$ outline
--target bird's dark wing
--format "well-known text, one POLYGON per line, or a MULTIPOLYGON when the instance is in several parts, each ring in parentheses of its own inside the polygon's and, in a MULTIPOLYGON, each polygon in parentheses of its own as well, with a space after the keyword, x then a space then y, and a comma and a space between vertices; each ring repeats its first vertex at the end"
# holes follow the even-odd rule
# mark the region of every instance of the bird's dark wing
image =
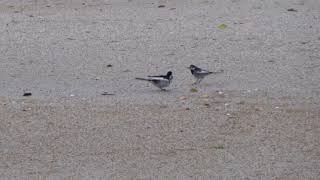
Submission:
POLYGON ((201 71, 202 69, 196 66, 194 66, 194 70, 197 71, 201 71))
POLYGON ((210 74, 214 73, 206 70, 201 69, 201 70, 196 73, 203 74, 210 74))
POLYGON ((157 84, 162 80, 158 79, 151 79, 152 82, 156 84, 157 84))

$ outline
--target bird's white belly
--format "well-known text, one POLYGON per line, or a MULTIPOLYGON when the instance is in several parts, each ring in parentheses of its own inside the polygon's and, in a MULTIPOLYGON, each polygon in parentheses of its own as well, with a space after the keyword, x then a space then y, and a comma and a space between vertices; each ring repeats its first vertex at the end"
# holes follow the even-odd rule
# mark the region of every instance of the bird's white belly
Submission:
POLYGON ((156 87, 163 88, 168 87, 170 83, 168 80, 163 80, 157 83, 153 82, 152 82, 156 87))

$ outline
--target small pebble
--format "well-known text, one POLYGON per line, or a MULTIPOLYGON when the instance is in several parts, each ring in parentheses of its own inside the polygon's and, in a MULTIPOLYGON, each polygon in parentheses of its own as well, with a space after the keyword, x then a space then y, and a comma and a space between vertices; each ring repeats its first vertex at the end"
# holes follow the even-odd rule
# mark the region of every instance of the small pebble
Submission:
POLYGON ((103 92, 101 95, 116 95, 113 93, 103 92))
POLYGON ((75 95, 74 94, 70 94, 70 97, 74 97, 75 95))
POLYGON ((184 96, 182 96, 178 99, 182 100, 186 100, 188 98, 184 96))
POLYGON ((30 111, 32 109, 30 108, 26 108, 22 109, 22 111, 30 111))
POLYGON ((24 92, 23 96, 32 96, 32 93, 30 92, 24 92))
POLYGON ((245 104, 245 101, 240 101, 239 104, 241 105, 245 104))
POLYGON ((287 10, 287 11, 296 12, 297 12, 297 10, 292 8, 288 9, 287 10))
POLYGON ((205 94, 200 97, 204 98, 208 98, 210 96, 206 94, 205 94))
POLYGON ((255 111, 262 111, 264 109, 261 107, 255 107, 255 109, 254 107, 255 111))
POLYGON ((113 65, 112 64, 108 64, 107 67, 112 67, 113 65))
POLYGON ((159 5, 158 8, 164 8, 166 6, 164 5, 159 5))

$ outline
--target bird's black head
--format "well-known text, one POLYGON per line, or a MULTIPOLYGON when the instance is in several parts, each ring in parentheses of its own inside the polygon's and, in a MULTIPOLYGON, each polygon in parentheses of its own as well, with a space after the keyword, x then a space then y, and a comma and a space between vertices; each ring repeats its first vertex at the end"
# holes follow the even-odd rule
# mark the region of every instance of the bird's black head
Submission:
POLYGON ((171 71, 168 71, 166 77, 167 75, 167 79, 171 80, 173 78, 172 73, 171 71))
POLYGON ((190 65, 189 68, 189 69, 194 70, 198 68, 198 67, 194 65, 190 65))

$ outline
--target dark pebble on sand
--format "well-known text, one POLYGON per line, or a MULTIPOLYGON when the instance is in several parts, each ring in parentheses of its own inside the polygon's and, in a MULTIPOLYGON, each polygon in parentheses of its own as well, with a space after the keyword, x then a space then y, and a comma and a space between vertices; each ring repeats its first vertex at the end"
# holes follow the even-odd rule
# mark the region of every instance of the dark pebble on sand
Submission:
POLYGON ((30 92, 24 92, 23 96, 32 96, 32 93, 30 92))
POLYGON ((105 95, 103 96, 108 95, 116 95, 113 93, 104 92, 100 95, 105 95))
POLYGON ((297 12, 297 10, 292 8, 288 9, 287 10, 287 11, 296 12, 297 12))

